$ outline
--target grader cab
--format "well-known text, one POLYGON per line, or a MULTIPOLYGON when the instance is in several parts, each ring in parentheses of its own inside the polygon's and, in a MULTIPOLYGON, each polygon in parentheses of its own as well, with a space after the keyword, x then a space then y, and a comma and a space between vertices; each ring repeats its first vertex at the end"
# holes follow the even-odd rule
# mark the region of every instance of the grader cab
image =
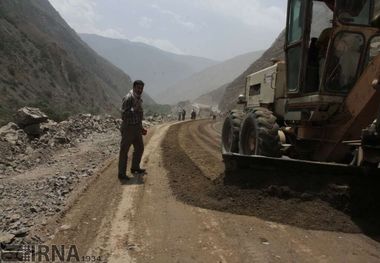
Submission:
POLYGON ((380 116, 380 1, 370 0, 288 0, 285 49, 285 61, 279 61, 270 67, 247 76, 245 91, 239 98, 238 103, 244 105, 244 109, 232 110, 225 120, 222 133, 222 149, 226 170, 235 169, 240 160, 245 159, 264 165, 287 165, 291 163, 314 165, 348 167, 370 167, 380 172, 380 116))

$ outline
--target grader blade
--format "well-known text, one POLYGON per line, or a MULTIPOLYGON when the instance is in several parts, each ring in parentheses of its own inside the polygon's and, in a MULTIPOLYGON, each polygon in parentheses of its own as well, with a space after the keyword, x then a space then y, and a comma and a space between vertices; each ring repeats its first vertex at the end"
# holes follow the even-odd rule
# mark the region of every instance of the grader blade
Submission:
POLYGON ((325 181, 326 183, 334 181, 336 178, 340 178, 339 181, 349 183, 354 180, 367 179, 372 178, 380 183, 380 169, 365 167, 352 166, 343 164, 310 161, 286 158, 276 158, 261 156, 251 156, 234 153, 223 153, 223 160, 225 164, 225 183, 249 183, 258 180, 258 178, 265 178, 274 177, 279 178, 282 182, 286 183, 287 178, 299 178, 300 180, 311 181, 316 180, 320 182, 325 181))
POLYGON ((380 234, 379 219, 380 221, 380 191, 378 191, 380 184, 380 169, 355 167, 346 165, 306 161, 281 158, 274 158, 259 156, 249 156, 237 154, 223 154, 223 158, 226 166, 224 181, 225 186, 236 187, 252 192, 260 193, 263 199, 269 196, 275 197, 279 199, 292 199, 292 202, 306 202, 316 199, 328 203, 336 209, 348 214, 354 218, 363 218, 372 223, 364 227, 364 231, 380 234))

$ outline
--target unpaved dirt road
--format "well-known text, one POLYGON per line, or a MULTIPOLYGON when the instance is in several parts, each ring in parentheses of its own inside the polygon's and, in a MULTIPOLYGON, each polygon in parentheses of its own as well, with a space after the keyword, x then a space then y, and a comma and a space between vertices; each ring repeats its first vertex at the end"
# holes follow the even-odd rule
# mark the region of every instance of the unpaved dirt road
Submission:
POLYGON ((373 237, 361 233, 361 228, 345 214, 318 199, 303 201, 290 198, 285 199, 267 195, 257 189, 223 185, 222 179, 224 169, 219 150, 219 124, 208 120, 201 121, 164 124, 155 127, 149 131, 142 165, 147 169, 148 173, 145 177, 137 176, 124 185, 117 180, 117 160, 112 161, 91 184, 59 221, 58 224, 67 226, 56 233, 50 244, 76 244, 81 255, 101 256, 103 262, 380 262, 380 243, 373 237))

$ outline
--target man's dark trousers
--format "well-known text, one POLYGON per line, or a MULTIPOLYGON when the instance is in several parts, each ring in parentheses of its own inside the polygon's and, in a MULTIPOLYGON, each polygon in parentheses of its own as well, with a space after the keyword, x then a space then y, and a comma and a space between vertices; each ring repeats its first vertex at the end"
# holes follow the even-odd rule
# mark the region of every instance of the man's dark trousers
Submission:
POLYGON ((126 171, 128 156, 129 149, 132 144, 134 149, 132 161, 132 165, 131 169, 140 169, 140 164, 144 149, 142 134, 142 129, 141 125, 126 125, 124 121, 122 124, 121 131, 122 138, 121 141, 119 157, 119 175, 125 175, 126 171))

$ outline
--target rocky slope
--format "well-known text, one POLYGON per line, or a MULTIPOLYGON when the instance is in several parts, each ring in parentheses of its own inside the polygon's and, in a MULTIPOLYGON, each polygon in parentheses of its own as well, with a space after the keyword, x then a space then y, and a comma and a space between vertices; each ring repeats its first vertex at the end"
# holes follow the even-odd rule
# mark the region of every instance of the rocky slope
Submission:
POLYGON ((271 59, 273 58, 280 59, 284 59, 284 53, 283 49, 285 38, 285 32, 283 31, 274 42, 270 48, 265 51, 263 55, 252 64, 241 74, 226 87, 224 94, 219 104, 219 108, 222 110, 226 110, 234 108, 236 106, 236 102, 239 94, 243 93, 244 89, 245 81, 245 77, 250 74, 257 71, 269 66, 272 65, 271 59))
POLYGON ((80 37, 92 48, 97 52, 134 78, 143 79, 146 84, 146 89, 156 100, 156 96, 164 91, 169 86, 202 70, 215 64, 216 62, 209 59, 193 56, 179 55, 161 50, 157 48, 141 43, 134 42, 124 39, 113 39, 90 34, 80 34, 80 37))
POLYGON ((169 87, 157 97, 157 100, 173 104, 185 99, 193 100, 202 95, 232 81, 254 61, 262 55, 263 51, 256 51, 240 55, 233 58, 210 67, 189 77, 177 82, 173 85, 169 87))
MULTIPOLYGON (((0 7, 0 108, 0 123, 6 123, 17 108, 27 105, 32 106, 40 106, 50 115, 58 119, 62 118, 66 115, 85 111, 115 113, 120 106, 121 98, 131 86, 131 80, 126 74, 98 55, 85 44, 60 16, 47 0, 35 0, 31 1, 17 0, 0 0, 0 7)), ((145 101, 154 103, 148 96, 145 101)))
POLYGON ((212 91, 202 95, 193 101, 196 103, 200 103, 201 104, 214 106, 219 104, 222 99, 226 89, 226 87, 230 84, 228 83, 212 91))

